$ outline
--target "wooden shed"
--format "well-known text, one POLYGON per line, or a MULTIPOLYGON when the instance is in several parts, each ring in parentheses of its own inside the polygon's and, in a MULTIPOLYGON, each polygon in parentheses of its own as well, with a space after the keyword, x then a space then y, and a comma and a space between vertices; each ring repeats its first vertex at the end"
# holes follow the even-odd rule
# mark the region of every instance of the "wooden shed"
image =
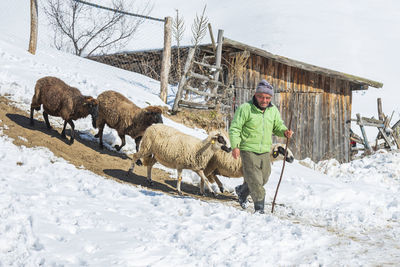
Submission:
MULTIPOLYGON (((261 79, 265 79, 273 85, 275 92, 273 103, 278 107, 285 122, 287 123, 292 112, 292 128, 295 133, 289 145, 294 154, 296 159, 311 158, 314 162, 335 157, 339 162, 348 162, 350 158, 350 123, 352 108, 352 92, 358 90, 366 90, 371 86, 379 89, 384 85, 378 82, 320 67, 272 54, 264 50, 241 43, 224 37, 222 50, 223 82, 231 84, 234 92, 228 104, 234 113, 237 106, 249 100, 253 95, 257 84, 261 79), (232 78, 232 63, 240 52, 246 55, 246 61, 241 71, 232 78)), ((151 58, 155 62, 154 58, 161 57, 162 50, 153 50, 148 53, 144 51, 139 52, 125 53, 123 57, 126 62, 143 62, 145 57, 151 54, 151 58)), ((203 58, 213 53, 212 45, 201 45, 198 56, 203 58)), ((98 57, 90 59, 108 63, 105 57, 116 56, 121 58, 121 54, 98 57)), ((156 79, 159 62, 155 64, 151 76, 156 79)), ((176 74, 170 76, 170 83, 177 83, 176 74)), ((132 65, 126 69, 139 70, 138 66, 128 63, 132 65)), ((187 48, 180 48, 182 55, 186 55, 187 48)), ((173 48, 172 55, 176 54, 176 48, 173 48)), ((177 72, 172 68, 171 73, 177 72)), ((117 64, 107 63, 116 66, 117 64)))
POLYGON ((331 158, 335 158, 341 162, 348 162, 350 158, 350 126, 349 122, 352 114, 352 92, 358 90, 367 90, 369 86, 380 88, 384 85, 375 81, 315 66, 280 56, 274 55, 264 50, 252 47, 224 37, 224 57, 229 60, 230 55, 235 55, 231 52, 246 51, 250 53, 242 79, 235 79, 234 83, 236 100, 235 105, 240 104, 250 99, 259 80, 264 78, 273 85, 275 92, 273 103, 279 107, 283 119, 287 123, 292 112, 292 128, 295 133, 289 146, 297 159, 311 158, 314 162, 331 158))

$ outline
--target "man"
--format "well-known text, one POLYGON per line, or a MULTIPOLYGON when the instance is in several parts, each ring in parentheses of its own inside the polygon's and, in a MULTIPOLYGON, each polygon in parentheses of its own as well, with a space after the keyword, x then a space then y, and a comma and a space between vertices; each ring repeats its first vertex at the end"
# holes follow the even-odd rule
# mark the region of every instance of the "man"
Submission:
POLYGON ((250 194, 254 204, 255 213, 264 213, 265 190, 264 187, 268 180, 271 172, 271 166, 269 153, 272 143, 272 134, 277 136, 290 138, 293 132, 286 127, 283 122, 279 111, 276 106, 270 103, 274 93, 273 88, 265 79, 259 82, 252 100, 239 106, 235 113, 229 132, 232 149, 233 147, 232 155, 236 160, 240 156, 242 160, 244 177, 244 184, 235 188, 240 203, 242 208, 246 208, 247 198, 250 194))

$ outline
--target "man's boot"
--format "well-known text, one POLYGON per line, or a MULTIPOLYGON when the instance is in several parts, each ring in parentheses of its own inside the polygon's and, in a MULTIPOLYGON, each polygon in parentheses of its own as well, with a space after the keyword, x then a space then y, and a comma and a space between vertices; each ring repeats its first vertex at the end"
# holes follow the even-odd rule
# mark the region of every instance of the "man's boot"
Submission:
POLYGON ((244 184, 235 187, 235 191, 238 197, 238 201, 242 208, 245 209, 248 207, 248 203, 247 198, 248 197, 250 193, 247 183, 242 183, 244 184))
POLYGON ((264 198, 263 200, 256 202, 254 202, 254 205, 255 213, 264 214, 264 198))

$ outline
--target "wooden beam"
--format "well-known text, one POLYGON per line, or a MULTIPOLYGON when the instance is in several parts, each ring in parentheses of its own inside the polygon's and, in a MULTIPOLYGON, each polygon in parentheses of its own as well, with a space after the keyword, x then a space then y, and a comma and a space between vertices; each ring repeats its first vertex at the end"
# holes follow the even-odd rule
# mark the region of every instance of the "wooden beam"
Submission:
POLYGON ((217 97, 217 95, 215 94, 204 92, 192 87, 188 85, 185 88, 185 90, 187 90, 199 95, 210 97, 217 97))
POLYGON ((215 55, 216 52, 216 47, 214 38, 212 29, 211 24, 212 23, 208 23, 208 27, 209 31, 212 44, 212 48, 214 52, 215 55))
POLYGON ((316 73, 325 75, 349 81, 360 85, 359 90, 366 90, 370 86, 377 88, 383 87, 382 83, 360 77, 340 72, 335 71, 298 61, 294 60, 281 56, 275 55, 264 50, 241 43, 224 37, 223 42, 224 46, 231 46, 242 50, 246 50, 252 53, 259 55, 263 57, 269 58, 286 65, 302 69, 316 73))
POLYGON ((189 77, 190 75, 190 77, 199 79, 204 80, 211 83, 217 84, 223 86, 224 84, 218 81, 216 81, 204 75, 198 74, 191 71, 190 72, 189 77))
POLYGON ((215 105, 210 105, 194 102, 187 101, 181 100, 179 102, 179 106, 182 107, 188 107, 198 109, 215 109, 215 105))
POLYGON ((382 111, 382 103, 381 98, 377 98, 377 102, 378 114, 379 120, 384 121, 385 116, 382 111))
MULTIPOLYGON (((217 41, 218 43, 216 53, 216 64, 215 64, 219 69, 221 66, 222 53, 223 39, 223 35, 224 31, 220 29, 219 31, 218 29, 218 37, 217 41)), ((214 83, 217 84, 219 84, 218 83, 220 72, 216 72, 214 76, 214 83)), ((212 93, 216 94, 218 86, 216 86, 212 89, 212 93)))
POLYGON ((176 113, 178 110, 178 104, 182 97, 183 91, 184 86, 185 86, 187 81, 186 77, 191 67, 191 64, 194 56, 195 50, 194 48, 190 48, 188 54, 184 69, 184 73, 181 77, 174 103, 172 110, 173 113, 176 113))
MULTIPOLYGON (((385 128, 384 121, 381 121, 373 118, 361 117, 363 126, 381 127, 385 128)), ((353 121, 357 122, 357 125, 360 125, 360 120, 356 119, 351 119, 351 121, 353 121)))
POLYGON ((371 152, 372 150, 370 145, 369 144, 368 139, 365 132, 363 121, 359 113, 357 113, 356 116, 357 116, 358 124, 359 125, 363 136, 364 142, 364 146, 366 149, 367 150, 371 152))
POLYGON ((387 145, 391 148, 392 146, 392 144, 389 138, 386 134, 383 128, 378 128, 378 129, 387 145))
POLYGON ((211 65, 206 63, 195 61, 193 62, 195 63, 202 66, 207 67, 211 69, 213 68, 219 71, 222 70, 222 67, 218 67, 214 65, 211 65))
POLYGON ((161 73, 160 76, 160 97, 163 102, 166 103, 167 101, 168 81, 171 63, 171 37, 172 23, 172 19, 171 17, 167 17, 165 18, 164 29, 164 49, 162 55, 161 73))
POLYGON ((398 149, 400 149, 400 120, 399 120, 394 124, 392 125, 391 129, 393 130, 392 135, 394 139, 398 149))

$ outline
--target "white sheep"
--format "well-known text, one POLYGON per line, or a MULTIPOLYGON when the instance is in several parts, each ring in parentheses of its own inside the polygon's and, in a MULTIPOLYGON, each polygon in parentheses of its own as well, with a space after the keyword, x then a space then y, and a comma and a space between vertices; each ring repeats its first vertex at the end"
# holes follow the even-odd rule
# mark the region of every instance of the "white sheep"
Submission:
POLYGON ((205 182, 210 192, 214 193, 203 171, 216 151, 223 150, 228 154, 232 150, 226 145, 230 142, 218 131, 212 131, 206 139, 202 140, 192 136, 183 133, 171 127, 161 124, 155 124, 147 128, 143 136, 139 152, 132 155, 132 164, 128 174, 133 170, 136 160, 143 158, 143 164, 147 166, 147 180, 152 185, 151 171, 154 164, 158 162, 167 167, 172 168, 177 170, 178 174, 177 190, 179 194, 182 194, 181 189, 182 169, 190 169, 197 173, 200 177, 203 185, 200 189, 201 194, 205 194, 204 187, 205 182))
MULTIPOLYGON (((204 171, 205 176, 206 176, 210 183, 216 182, 219 188, 221 193, 224 192, 223 186, 217 175, 220 175, 231 178, 239 178, 243 177, 242 165, 242 161, 240 157, 238 159, 234 159, 231 153, 222 153, 219 151, 217 151, 212 158, 211 158, 204 171)), ((272 164, 275 161, 282 160, 284 159, 284 155, 286 144, 277 143, 272 145, 270 153, 270 160, 272 164)), ((294 155, 288 147, 286 161, 290 163, 294 162, 294 155)))

